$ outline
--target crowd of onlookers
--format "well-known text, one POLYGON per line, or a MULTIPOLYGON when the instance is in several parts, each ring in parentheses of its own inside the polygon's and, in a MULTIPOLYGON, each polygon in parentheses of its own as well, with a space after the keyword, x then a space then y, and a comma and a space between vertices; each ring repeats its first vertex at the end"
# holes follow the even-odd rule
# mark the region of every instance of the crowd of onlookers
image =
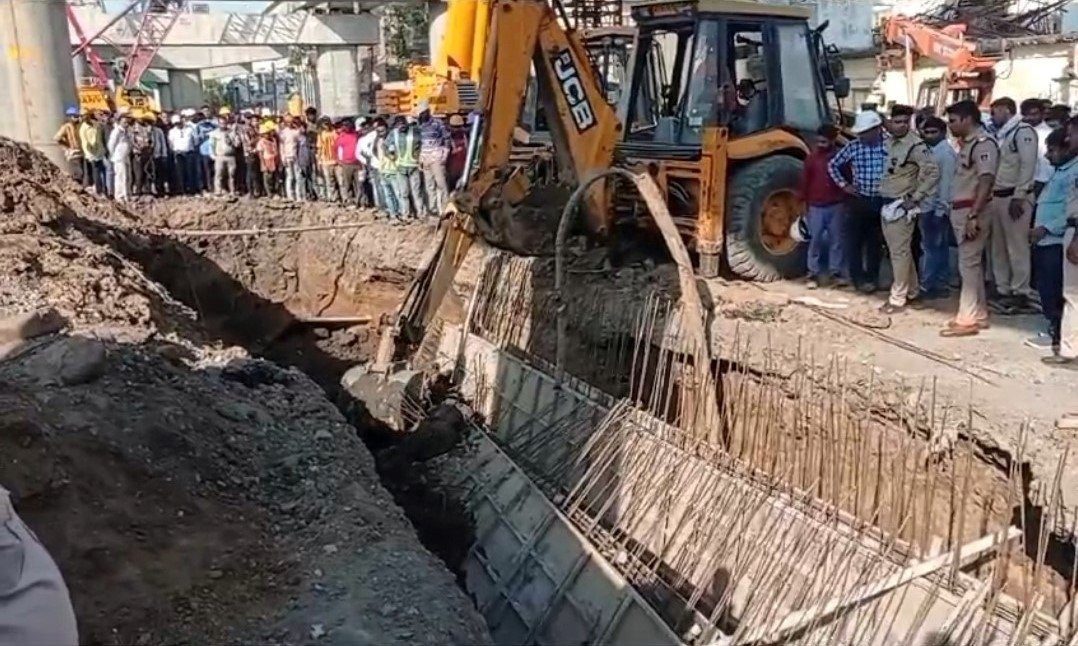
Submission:
POLYGON ((989 326, 989 310, 1004 314, 1036 311, 1038 299, 1048 328, 1026 344, 1052 352, 1043 360, 1054 365, 1072 366, 1078 355, 1078 251, 1074 225, 1078 212, 1078 117, 1072 119, 1067 108, 1031 98, 1018 105, 1011 98, 993 100, 987 115, 971 100, 948 106, 944 120, 930 110, 894 104, 886 117, 868 106, 857 115, 851 141, 842 146, 838 129, 826 125, 819 130, 815 148, 806 161, 800 190, 809 208, 795 235, 808 239, 809 288, 824 284, 871 293, 879 288, 882 255, 886 249, 894 277, 882 310, 889 315, 949 294, 956 277, 960 292, 957 313, 940 332, 945 337, 971 337, 989 326), (951 247, 957 247, 957 277, 951 274, 951 247))
MULTIPOLYGON (((940 334, 949 337, 973 336, 988 326, 989 310, 1015 314, 1039 307, 1048 321, 1047 331, 1027 343, 1053 352, 1045 361, 1065 366, 1078 356, 1078 253, 1073 224, 1078 216, 1078 117, 1072 119, 1066 107, 1030 98, 1019 105, 1007 97, 994 100, 987 115, 971 100, 948 106, 945 120, 929 109, 894 104, 886 117, 867 105, 855 118, 852 141, 842 146, 839 129, 823 125, 804 167, 801 192, 808 207, 801 236, 808 240, 809 288, 825 284, 870 293, 879 289, 882 254, 888 253, 893 276, 883 311, 890 314, 948 295, 953 286, 960 285, 959 310, 940 334), (957 248, 957 277, 951 274, 951 248, 957 248)), ((243 195, 297 201, 317 200, 374 208, 394 221, 441 214, 464 169, 469 131, 463 116, 435 117, 424 103, 413 116, 330 119, 309 107, 303 115, 277 115, 268 110, 186 109, 174 114, 139 111, 81 113, 71 108, 55 139, 65 150, 72 172, 88 189, 123 202, 137 195, 243 195)))
POLYGON ((72 173, 89 190, 124 202, 135 196, 230 195, 283 199, 298 202, 314 200, 373 208, 395 221, 442 214, 450 190, 463 174, 468 135, 465 119, 460 115, 438 118, 422 103, 415 116, 330 118, 309 107, 303 115, 277 114, 267 109, 234 111, 226 106, 214 111, 208 106, 171 113, 146 110, 90 111, 68 108, 67 119, 54 137, 64 150, 72 173))

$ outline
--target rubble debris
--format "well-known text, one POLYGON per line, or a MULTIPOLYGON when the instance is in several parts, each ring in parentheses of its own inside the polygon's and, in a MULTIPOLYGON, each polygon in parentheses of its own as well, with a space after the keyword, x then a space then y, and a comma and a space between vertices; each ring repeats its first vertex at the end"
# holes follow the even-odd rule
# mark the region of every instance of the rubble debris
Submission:
POLYGON ((17 508, 55 557, 70 587, 83 641, 91 643, 301 643, 317 637, 342 644, 355 637, 366 643, 482 643, 490 641, 485 626, 445 566, 419 544, 414 529, 377 479, 372 456, 323 391, 301 372, 249 357, 248 351, 232 346, 158 282, 131 256, 141 223, 129 212, 85 193, 43 157, 25 146, 0 138, 0 267, 0 317, 23 317, 9 329, 25 330, 34 313, 52 308, 69 323, 65 329, 50 323, 34 330, 36 338, 0 361, 0 482, 12 492, 17 508), (382 616, 377 609, 388 602, 403 608, 420 604, 423 613, 382 616))

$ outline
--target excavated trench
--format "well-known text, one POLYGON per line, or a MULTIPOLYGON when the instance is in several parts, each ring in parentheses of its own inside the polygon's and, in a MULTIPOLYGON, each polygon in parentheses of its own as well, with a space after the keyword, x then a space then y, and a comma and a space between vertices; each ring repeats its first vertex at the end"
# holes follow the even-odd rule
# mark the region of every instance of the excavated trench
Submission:
MULTIPOLYGON (((426 466, 420 462, 405 470, 384 468, 384 456, 403 438, 367 413, 365 406, 344 392, 339 381, 346 370, 369 359, 377 348, 379 320, 397 307, 434 232, 430 225, 395 227, 372 222, 369 227, 271 236, 188 236, 172 227, 224 230, 266 225, 233 209, 216 209, 151 214, 147 221, 158 225, 154 231, 123 230, 83 219, 71 223, 93 240, 104 242, 138 264, 146 275, 166 288, 170 296, 196 311, 207 331, 225 345, 238 345, 255 355, 304 372, 321 386, 349 421, 375 457, 382 482, 411 521, 425 547, 445 562, 460 582, 461 563, 475 536, 469 515, 454 497, 428 486, 426 466)), ((274 227, 309 224, 311 218, 285 211, 274 227)))
MULTIPOLYGON (((435 232, 429 227, 394 228, 377 224, 361 229, 274 236, 191 236, 176 234, 118 232, 86 221, 77 225, 92 237, 106 238, 184 304, 198 311, 209 330, 223 342, 243 346, 252 353, 301 370, 321 385, 346 415, 378 459, 401 437, 376 421, 343 393, 339 383, 344 371, 370 358, 378 343, 378 320, 397 306, 435 232)), ((1002 523, 1024 521, 1027 559, 1037 558, 1043 508, 1024 496, 1020 505, 1009 504, 1005 490, 1011 458, 968 443, 940 468, 945 480, 921 485, 933 494, 924 503, 942 518, 955 516, 955 498, 961 496, 967 506, 957 539, 975 537, 998 528, 1002 523)), ((438 480, 420 463, 409 469, 381 469, 384 483, 414 524, 422 542, 460 577, 462 561, 475 536, 468 513, 453 496, 428 483, 438 480)), ((648 379, 632 393, 634 361, 627 361, 628 348, 638 341, 625 331, 598 339, 594 334, 601 315, 584 315, 589 325, 570 329, 577 352, 571 354, 583 375, 596 377, 597 384, 615 396, 633 395, 644 402, 651 397, 657 371, 670 372, 670 365, 645 369, 648 379)), ((1049 572, 1050 606, 1057 610, 1069 600, 1068 585, 1074 562, 1074 546, 1049 531, 1045 559, 1049 572)), ((910 448, 893 402, 864 411, 881 421, 872 457, 879 465, 895 464, 895 456, 910 448)), ((215 212, 156 215, 157 224, 175 229, 218 229, 251 226, 242 215, 215 212)), ((767 381, 768 375, 746 369, 734 359, 719 360, 719 393, 767 381)), ((782 446, 785 452, 816 451, 808 434, 782 446)), ((549 338, 537 335, 528 351, 553 358, 549 338)), ((796 393, 780 385, 773 397, 792 406, 796 393)), ((931 533, 945 536, 956 531, 947 520, 931 529, 931 533)), ((1024 465, 1017 470, 1027 492, 1030 473, 1024 465)), ((475 282, 478 276, 467 271, 459 279, 464 286, 475 282)), ((533 305, 535 320, 540 322, 542 305, 533 305)), ((833 486, 840 488, 849 483, 840 476, 833 486)), ((764 397, 746 398, 760 407, 764 397)), ((724 435, 738 436, 738 429, 726 429, 724 435)), ((897 521, 877 517, 877 524, 897 521)), ((877 498, 886 487, 876 484, 877 498)), ((660 355, 654 345, 649 356, 660 355)), ((669 418, 670 410, 656 411, 669 418)))

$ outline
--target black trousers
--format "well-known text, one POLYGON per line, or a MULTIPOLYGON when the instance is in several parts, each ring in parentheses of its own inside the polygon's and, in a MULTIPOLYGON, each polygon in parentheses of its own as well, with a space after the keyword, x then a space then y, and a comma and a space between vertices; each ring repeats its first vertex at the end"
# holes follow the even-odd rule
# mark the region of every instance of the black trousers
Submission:
POLYGON ((1042 311, 1048 322, 1053 346, 1058 346, 1060 342, 1061 326, 1061 321, 1064 308, 1063 285, 1063 272, 1064 252, 1062 244, 1033 247, 1032 263, 1036 280, 1036 286, 1040 297, 1042 311))
POLYGON ((166 193, 166 184, 171 183, 172 174, 168 157, 155 157, 153 160, 155 196, 164 196, 166 193))
POLYGON ((202 191, 207 191, 212 192, 214 189, 214 161, 212 156, 199 154, 199 158, 201 166, 201 177, 200 186, 202 191))
POLYGON ((150 193, 150 187, 152 184, 153 165, 152 150, 144 150, 133 154, 131 162, 132 170, 132 176, 133 194, 138 195, 142 195, 150 193))
POLYGON ((262 178, 265 195, 269 197, 276 196, 277 194, 276 186, 277 182, 277 178, 275 173, 271 171, 262 172, 262 178))
POLYGON ((251 155, 244 155, 244 161, 245 179, 249 194, 253 197, 264 195, 265 193, 261 176, 259 155, 253 154, 251 155))
POLYGON ((881 263, 883 239, 881 217, 881 211, 886 202, 884 197, 859 197, 850 200, 848 217, 846 218, 847 234, 845 247, 850 276, 855 285, 861 285, 866 283, 877 284, 881 263))

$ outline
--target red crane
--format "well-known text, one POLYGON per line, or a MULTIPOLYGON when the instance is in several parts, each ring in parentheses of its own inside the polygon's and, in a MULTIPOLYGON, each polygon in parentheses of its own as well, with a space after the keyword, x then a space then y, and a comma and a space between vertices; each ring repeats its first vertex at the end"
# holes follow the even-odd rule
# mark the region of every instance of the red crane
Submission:
POLYGON ((86 52, 97 77, 107 83, 110 77, 104 70, 99 57, 93 53, 93 43, 102 37, 104 33, 120 20, 132 12, 136 12, 135 18, 138 22, 133 42, 122 59, 118 61, 123 72, 123 86, 128 87, 136 86, 155 56, 163 41, 183 10, 184 2, 164 2, 160 0, 134 0, 118 13, 94 34, 86 37, 69 3, 67 10, 69 20, 79 41, 79 45, 73 49, 72 56, 86 52))
POLYGON ((66 12, 69 23, 76 36, 80 42, 79 49, 85 52, 87 60, 94 74, 94 81, 96 85, 102 88, 107 88, 109 84, 110 76, 107 72, 102 60, 93 48, 91 44, 87 39, 74 11, 71 4, 66 4, 66 12))

